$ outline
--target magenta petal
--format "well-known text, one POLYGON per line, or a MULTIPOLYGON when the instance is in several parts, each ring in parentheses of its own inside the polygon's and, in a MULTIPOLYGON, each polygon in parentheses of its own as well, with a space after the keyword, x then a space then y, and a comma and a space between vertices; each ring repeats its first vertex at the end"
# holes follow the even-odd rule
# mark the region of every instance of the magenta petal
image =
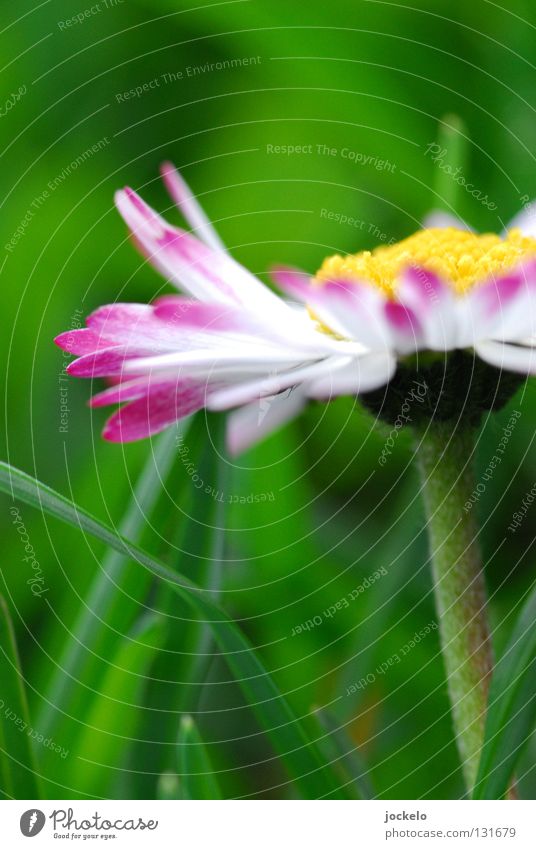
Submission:
POLYGON ((413 306, 418 307, 424 310, 429 310, 435 306, 444 296, 449 294, 449 288, 441 279, 438 275, 426 269, 419 267, 410 267, 404 272, 400 289, 400 298, 403 302, 406 295, 411 301, 413 306))
MULTIPOLYGON (((181 328, 185 327, 211 331, 225 331, 252 332, 252 321, 247 319, 242 308, 237 308, 224 304, 211 304, 171 295, 161 297, 154 302, 154 313, 157 318, 170 324, 175 324, 181 328)), ((259 327, 255 324, 255 331, 259 332, 259 327)))
POLYGON ((69 353, 80 356, 92 353, 100 349, 112 346, 113 342, 97 334, 88 328, 81 328, 67 331, 58 335, 53 341, 61 348, 69 353))
POLYGON ((482 285, 474 292, 474 296, 487 317, 492 316, 503 311, 512 299, 518 296, 523 286, 527 285, 525 276, 521 268, 516 271, 482 285))
POLYGON ((224 250, 224 246, 222 241, 184 179, 171 162, 164 162, 161 166, 161 173, 168 192, 179 208, 183 215, 198 237, 208 245, 216 250, 224 250))
POLYGON ((422 331, 418 318, 412 310, 397 302, 386 302, 384 309, 386 317, 390 325, 397 333, 401 333, 413 338, 420 335, 422 331))
POLYGON ((153 377, 150 375, 144 375, 131 380, 125 380, 117 382, 101 392, 94 395, 90 400, 90 407, 98 407, 122 403, 140 398, 145 396, 151 392, 167 387, 173 386, 177 389, 188 386, 185 382, 178 382, 174 380, 153 377))
MULTIPOLYGON (((69 364, 66 370, 68 374, 78 377, 85 377, 89 378, 104 377, 121 374, 126 359, 136 359, 129 352, 129 348, 123 345, 109 348, 85 355, 69 364)), ((139 352, 138 355, 144 354, 147 352, 139 352)))
POLYGON ((161 431, 178 420, 202 408, 204 404, 204 391, 202 387, 194 386, 182 392, 177 392, 177 387, 174 382, 166 386, 150 392, 147 396, 131 402, 114 413, 108 421, 103 431, 103 437, 108 441, 121 443, 134 441, 146 438, 161 431))
POLYGON ((286 294, 302 302, 306 302, 310 294, 311 286, 311 278, 304 272, 299 269, 288 266, 280 265, 271 269, 270 275, 278 287, 286 294))

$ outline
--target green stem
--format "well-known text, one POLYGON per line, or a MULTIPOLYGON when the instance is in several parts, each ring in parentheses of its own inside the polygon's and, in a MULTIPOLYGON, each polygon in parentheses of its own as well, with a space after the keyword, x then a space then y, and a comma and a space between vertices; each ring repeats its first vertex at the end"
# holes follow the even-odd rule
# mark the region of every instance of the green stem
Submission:
POLYGON ((483 737, 489 683, 493 662, 492 651, 486 613, 486 596, 474 504, 470 501, 475 485, 472 468, 472 455, 474 448, 474 433, 471 429, 457 430, 450 423, 432 422, 420 433, 417 451, 428 527, 436 603, 439 619, 442 650, 447 677, 455 732, 466 784, 469 792, 474 785, 483 737))

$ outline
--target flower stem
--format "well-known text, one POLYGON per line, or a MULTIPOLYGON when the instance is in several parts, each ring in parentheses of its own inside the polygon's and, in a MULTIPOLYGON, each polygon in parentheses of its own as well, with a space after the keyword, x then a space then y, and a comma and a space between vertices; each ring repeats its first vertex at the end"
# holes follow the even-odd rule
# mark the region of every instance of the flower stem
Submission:
POLYGON ((455 732, 467 789, 471 791, 475 782, 483 736, 489 683, 493 662, 492 650, 486 612, 486 597, 482 561, 478 541, 478 526, 470 498, 475 490, 471 456, 474 448, 474 430, 456 430, 451 423, 430 422, 426 430, 420 431, 417 451, 429 536, 436 603, 439 619, 442 651, 447 677, 455 732))

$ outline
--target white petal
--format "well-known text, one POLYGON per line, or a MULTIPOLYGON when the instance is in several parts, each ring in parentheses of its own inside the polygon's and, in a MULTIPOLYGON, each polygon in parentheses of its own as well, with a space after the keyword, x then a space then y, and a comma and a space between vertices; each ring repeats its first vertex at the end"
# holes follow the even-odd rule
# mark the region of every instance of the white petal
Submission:
POLYGON ((516 346, 493 341, 486 341, 475 344, 474 348, 479 357, 488 363, 502 370, 517 372, 528 375, 536 374, 536 347, 532 347, 516 346))
POLYGON ((371 285, 357 281, 331 280, 320 286, 311 286, 308 302, 315 315, 331 330, 347 339, 355 340, 367 349, 378 350, 389 348, 391 344, 391 334, 384 312, 386 300, 385 295, 371 285))
POLYGON ((227 419, 227 446, 230 453, 235 456, 263 439, 272 432, 278 429, 297 415, 305 405, 306 399, 301 388, 297 388, 271 398, 267 397, 243 407, 230 414, 227 419))
POLYGON ((422 330, 423 346, 435 351, 441 351, 449 350, 457 346, 458 319, 457 315, 456 298, 449 286, 435 274, 422 268, 408 268, 402 275, 397 287, 397 300, 414 313, 420 323, 422 330))
POLYGON ((307 364, 302 367, 265 374, 262 378, 241 383, 212 393, 207 399, 207 408, 213 410, 222 410, 248 403, 257 398, 279 394, 290 387, 299 385, 307 381, 335 370, 350 361, 350 357, 340 358, 335 357, 307 364))
POLYGON ((304 357, 303 352, 249 345, 241 347, 237 345, 231 348, 211 350, 207 349, 195 350, 138 358, 125 362, 123 372, 128 373, 138 373, 154 370, 168 370, 172 368, 183 370, 187 373, 204 373, 208 374, 217 367, 232 365, 246 369, 250 366, 257 365, 261 371, 268 371, 272 368, 288 368, 295 364, 303 363, 304 357))
POLYGON ((463 220, 452 214, 441 210, 433 210, 427 214, 423 221, 423 228, 429 229, 432 228, 452 228, 469 231, 473 231, 463 220))
POLYGON ((189 187, 184 179, 171 162, 164 162, 161 167, 161 173, 167 189, 170 195, 193 230, 195 235, 215 250, 226 250, 223 242, 189 187))
POLYGON ((506 229, 506 231, 516 228, 520 230, 524 236, 536 238, 536 202, 532 201, 511 220, 506 229))
POLYGON ((374 390, 388 383, 396 370, 397 361, 395 356, 388 352, 377 352, 355 358, 349 363, 333 370, 331 374, 312 381, 307 388, 307 394, 313 398, 326 400, 334 396, 345 395, 353 395, 374 390))
POLYGON ((244 305, 266 322, 278 324, 280 328, 297 331, 293 313, 281 298, 276 295, 247 270, 223 251, 212 249, 189 233, 170 225, 129 188, 116 192, 115 198, 117 207, 136 239, 152 263, 166 276, 195 297, 207 301, 244 305))
POLYGON ((493 339, 499 341, 517 341, 536 332, 536 264, 533 260, 515 268, 499 277, 472 289, 462 301, 460 310, 465 309, 465 337, 460 339, 460 346, 467 346, 479 340, 493 339))

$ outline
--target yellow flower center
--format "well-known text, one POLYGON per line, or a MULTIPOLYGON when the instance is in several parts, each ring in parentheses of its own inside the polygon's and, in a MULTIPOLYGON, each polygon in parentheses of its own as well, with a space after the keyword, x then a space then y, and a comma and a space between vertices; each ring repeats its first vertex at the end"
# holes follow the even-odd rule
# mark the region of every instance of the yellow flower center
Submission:
POLYGON ((418 266, 436 273, 452 286, 458 294, 462 294, 478 283, 497 273, 502 273, 522 260, 536 255, 536 239, 525 237, 516 229, 509 231, 505 238, 492 234, 479 235, 454 228, 433 228, 421 230, 396 244, 379 246, 372 251, 363 251, 346 257, 335 255, 325 259, 315 279, 320 283, 335 279, 340 279, 369 282, 383 290, 386 294, 392 296, 396 288, 396 281, 401 271, 411 266, 418 266))

